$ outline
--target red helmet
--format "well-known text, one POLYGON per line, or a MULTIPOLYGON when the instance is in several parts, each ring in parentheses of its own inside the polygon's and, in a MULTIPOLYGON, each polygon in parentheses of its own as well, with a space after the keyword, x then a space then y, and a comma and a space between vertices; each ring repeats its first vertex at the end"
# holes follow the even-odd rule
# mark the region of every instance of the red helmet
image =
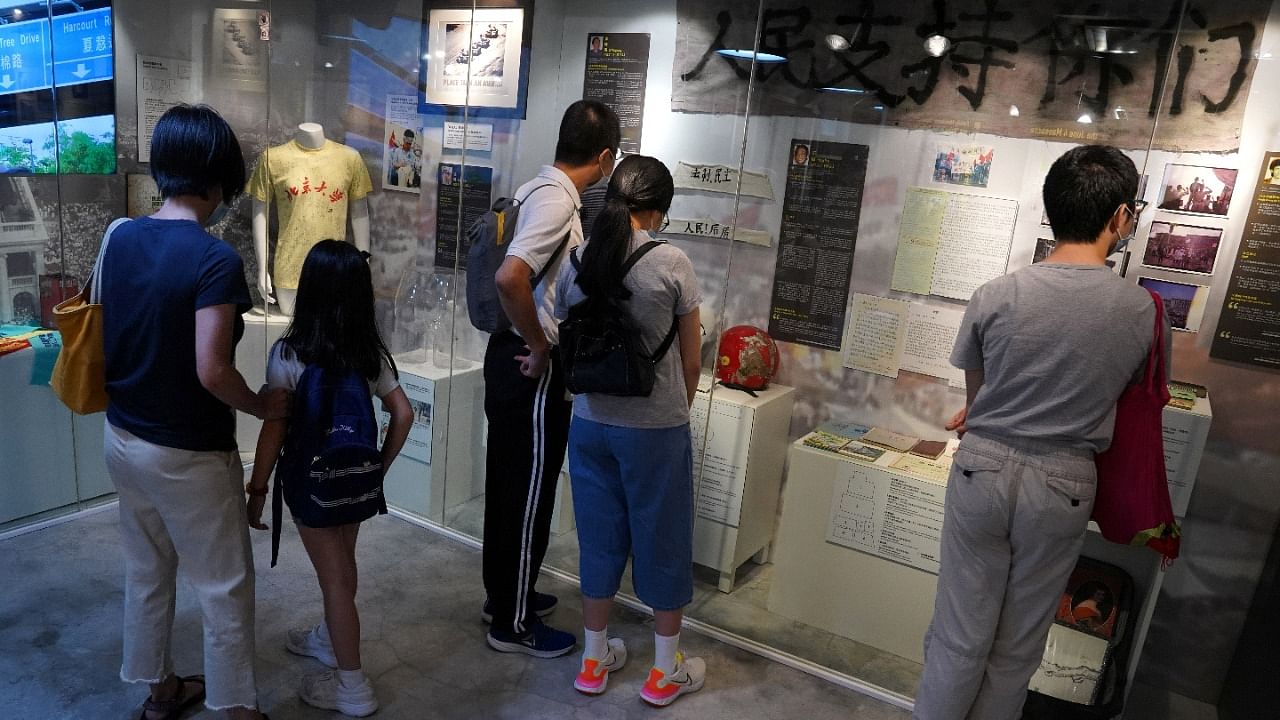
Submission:
POLYGON ((717 379, 726 386, 749 390, 764 390, 778 370, 779 358, 777 346, 771 337, 762 329, 747 325, 739 325, 729 329, 722 334, 719 345, 715 373, 717 379))

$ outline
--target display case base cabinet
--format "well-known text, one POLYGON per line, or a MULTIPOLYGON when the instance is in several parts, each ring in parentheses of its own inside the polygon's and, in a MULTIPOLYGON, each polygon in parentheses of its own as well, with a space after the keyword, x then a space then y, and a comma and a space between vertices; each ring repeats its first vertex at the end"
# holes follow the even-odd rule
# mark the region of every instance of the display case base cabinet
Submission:
MULTIPOLYGON (((384 489, 388 504, 428 520, 443 524, 445 511, 466 503, 484 492, 484 449, 481 439, 484 433, 483 380, 481 367, 470 363, 466 369, 439 368, 429 363, 398 362, 401 384, 415 409, 415 426, 405 447, 386 475, 384 489), (430 447, 425 446, 428 431, 430 447), (429 423, 429 430, 423 426, 424 420, 429 423)), ((381 402, 374 400, 384 425, 387 417, 381 413, 381 402)))
MULTIPOLYGON (((774 576, 767 603, 769 611, 923 664, 923 640, 932 616, 937 583, 935 574, 826 541, 835 481, 840 474, 839 463, 853 463, 831 453, 806 447, 798 442, 791 444, 782 515, 773 552, 774 576)), ((1133 577, 1139 602, 1137 625, 1127 673, 1130 687, 1163 578, 1158 555, 1147 548, 1111 544, 1092 528, 1087 534, 1082 554, 1122 567, 1133 577)))
POLYGON ((717 570, 719 591, 732 592, 737 569, 750 558, 767 561, 776 521, 790 423, 794 401, 794 388, 776 385, 753 396, 737 390, 717 388, 714 393, 698 393, 691 411, 691 428, 695 461, 695 484, 694 563, 717 570), (705 453, 699 456, 705 436, 705 453))

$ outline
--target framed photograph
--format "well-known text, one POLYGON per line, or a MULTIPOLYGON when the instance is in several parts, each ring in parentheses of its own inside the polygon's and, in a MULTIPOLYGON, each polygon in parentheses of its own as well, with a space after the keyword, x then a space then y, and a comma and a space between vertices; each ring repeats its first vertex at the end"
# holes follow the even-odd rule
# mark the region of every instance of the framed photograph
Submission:
POLYGON ((474 6, 452 3, 443 4, 426 0, 424 7, 423 48, 421 59, 419 97, 420 111, 424 113, 445 113, 452 109, 468 108, 468 114, 473 117, 525 118, 532 38, 533 0, 479 0, 474 6))
POLYGON ((1228 213, 1237 178, 1238 170, 1234 169, 1187 165, 1167 164, 1157 206, 1161 210, 1181 213, 1225 217, 1228 213))
POLYGON ((1221 228, 1198 227, 1157 221, 1152 223, 1143 258, 1143 266, 1209 275, 1213 273, 1223 232, 1221 228))
POLYGON ((210 71, 213 82, 220 86, 233 89, 260 92, 266 91, 269 64, 265 45, 260 38, 258 11, 251 9, 215 9, 210 34, 210 71))
POLYGON ((1035 264, 1043 261, 1051 254, 1057 243, 1052 239, 1040 237, 1036 239, 1036 244, 1033 256, 1032 263, 1035 264))
POLYGON ((1147 277, 1139 277, 1137 284, 1160 295, 1164 303, 1166 315, 1173 329, 1189 332, 1198 332, 1207 303, 1210 287, 1173 282, 1147 277))

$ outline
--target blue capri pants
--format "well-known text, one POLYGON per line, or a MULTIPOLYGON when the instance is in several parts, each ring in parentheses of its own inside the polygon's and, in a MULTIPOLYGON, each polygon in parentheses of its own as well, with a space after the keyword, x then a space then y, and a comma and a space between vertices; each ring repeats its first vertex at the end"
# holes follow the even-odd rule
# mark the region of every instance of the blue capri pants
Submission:
POLYGON ((580 552, 580 573, 583 596, 594 599, 612 598, 617 592, 629 556, 633 556, 633 579, 638 599, 656 611, 680 610, 692 601, 692 538, 693 526, 692 451, 689 425, 657 429, 631 428, 598 423, 574 415, 569 433, 568 457, 580 552))

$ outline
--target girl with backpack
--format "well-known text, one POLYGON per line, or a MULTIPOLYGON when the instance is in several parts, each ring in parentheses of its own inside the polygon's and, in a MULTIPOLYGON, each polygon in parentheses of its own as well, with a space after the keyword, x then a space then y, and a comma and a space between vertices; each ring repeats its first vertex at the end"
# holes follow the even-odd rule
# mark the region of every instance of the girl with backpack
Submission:
POLYGON ((664 706, 703 686, 705 664, 700 658, 685 658, 678 650, 683 611, 692 598, 692 454, 689 413, 700 375, 700 293, 690 260, 679 248, 652 239, 649 232, 661 230, 674 194, 673 176, 656 158, 632 154, 618 165, 607 188, 605 205, 594 223, 588 242, 561 269, 556 315, 562 321, 579 314, 569 310, 583 301, 611 302, 618 312, 627 314, 654 369, 653 388, 645 395, 621 396, 588 391, 575 396, 568 454, 579 543, 585 634, 583 660, 574 687, 587 695, 604 693, 610 675, 623 667, 628 653, 621 639, 607 636, 607 621, 629 554, 634 556, 632 571, 637 596, 655 611, 655 660, 640 694, 651 705, 664 706))
POLYGON ((262 517, 269 478, 279 459, 277 498, 282 491, 321 586, 325 619, 315 627, 289 631, 286 648, 295 654, 312 657, 333 669, 303 678, 299 695, 307 704, 363 718, 379 707, 371 685, 361 668, 359 617, 355 603, 357 576, 355 549, 360 521, 386 509, 381 494, 381 478, 402 448, 413 421, 413 411, 399 383, 395 364, 377 330, 370 269, 362 254, 351 244, 327 239, 312 247, 302 267, 293 320, 281 339, 272 347, 267 364, 268 387, 294 391, 293 412, 287 420, 265 421, 259 438, 250 486, 249 519, 252 528, 266 530, 262 517), (344 480, 337 487, 349 495, 316 503, 316 488, 307 486, 308 476, 316 472, 311 459, 338 457, 348 465, 321 470, 344 480), (379 451, 370 395, 376 395, 391 418, 389 428, 379 451), (353 498, 350 493, 360 482, 373 484, 353 498), (342 432, 353 435, 349 439, 334 440, 342 432))

